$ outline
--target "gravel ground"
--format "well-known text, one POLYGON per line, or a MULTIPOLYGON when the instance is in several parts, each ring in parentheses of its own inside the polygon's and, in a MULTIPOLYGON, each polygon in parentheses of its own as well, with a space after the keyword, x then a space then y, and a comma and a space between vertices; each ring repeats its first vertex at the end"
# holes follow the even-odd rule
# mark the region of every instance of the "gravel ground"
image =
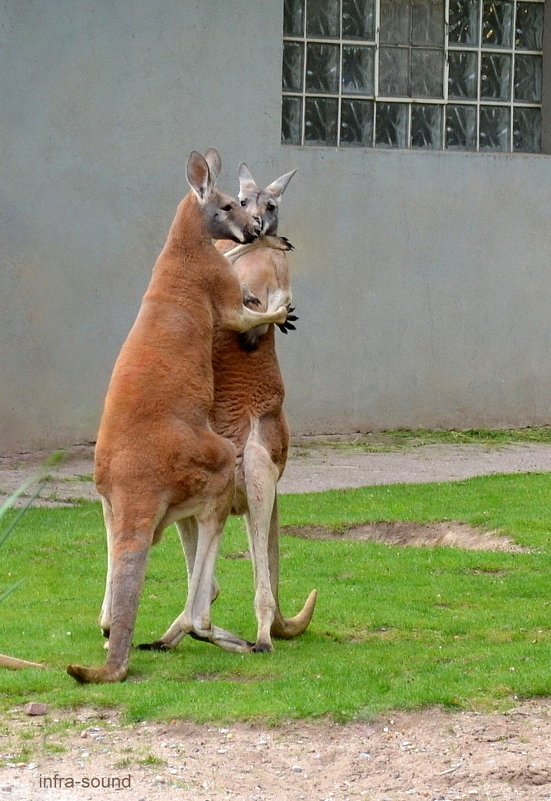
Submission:
MULTIPOLYGON (((515 444, 497 448, 488 448, 477 445, 431 445, 379 452, 363 452, 348 447, 342 443, 321 444, 304 438, 293 445, 287 467, 279 485, 281 493, 311 492, 379 484, 406 483, 458 480, 473 476, 500 473, 539 472, 551 471, 551 444, 515 444)), ((60 503, 78 497, 96 499, 97 495, 90 479, 93 468, 93 445, 77 445, 66 449, 64 460, 57 466, 48 470, 51 479, 41 493, 42 499, 60 503)), ((0 456, 0 497, 14 491, 23 481, 35 476, 51 452, 36 452, 31 454, 0 456)))
MULTIPOLYGON (((437 709, 387 715, 370 723, 292 722, 276 729, 242 724, 222 727, 177 721, 167 724, 122 725, 116 714, 84 709, 66 715, 50 709, 43 717, 28 717, 22 709, 12 709, 0 727, 0 801, 283 801, 347 801, 355 798, 376 801, 494 799, 501 801, 551 800, 551 700, 523 701, 507 713, 485 714, 474 711, 452 713, 437 709), (46 726, 65 717, 73 722, 63 733, 46 734, 46 726), (30 750, 29 757, 21 757, 23 746, 30 750)), ((473 475, 551 470, 551 445, 514 445, 491 450, 475 446, 428 446, 382 453, 360 453, 338 445, 322 446, 304 441, 293 448, 289 465, 280 486, 282 492, 299 492, 377 484, 462 479, 473 475)), ((90 478, 92 447, 80 446, 69 449, 67 459, 54 471, 42 494, 43 503, 58 504, 79 497, 96 497, 90 478)), ((0 458, 0 493, 7 495, 38 468, 48 454, 25 454, 0 458)))

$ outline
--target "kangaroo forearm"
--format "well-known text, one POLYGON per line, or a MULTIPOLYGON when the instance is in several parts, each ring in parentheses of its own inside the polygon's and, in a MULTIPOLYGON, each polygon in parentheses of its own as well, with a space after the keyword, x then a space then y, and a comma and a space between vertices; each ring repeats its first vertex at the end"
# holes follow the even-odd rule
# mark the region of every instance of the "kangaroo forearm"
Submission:
POLYGON ((242 333, 248 331, 256 326, 267 324, 276 323, 280 324, 287 319, 287 310, 285 306, 278 307, 275 311, 259 312, 243 306, 240 313, 225 318, 223 322, 223 327, 242 333))
POLYGON ((243 255, 259 248, 266 247, 276 250, 285 251, 292 250, 293 247, 286 238, 277 236, 270 235, 268 236, 262 236, 250 243, 244 244, 240 244, 228 251, 224 253, 225 257, 233 264, 239 257, 243 255))

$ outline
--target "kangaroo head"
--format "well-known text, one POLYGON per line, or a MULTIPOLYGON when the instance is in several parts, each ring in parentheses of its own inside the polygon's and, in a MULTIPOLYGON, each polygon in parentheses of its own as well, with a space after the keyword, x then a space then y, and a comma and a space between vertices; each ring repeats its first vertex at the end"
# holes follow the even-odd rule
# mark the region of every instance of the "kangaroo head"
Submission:
POLYGON ((264 189, 258 187, 246 164, 242 163, 239 168, 239 177, 240 189, 238 197, 242 206, 247 212, 260 220, 262 226, 261 233, 265 235, 277 234, 278 214, 280 199, 288 184, 296 171, 296 169, 281 176, 264 189))
POLYGON ((220 155, 214 148, 210 148, 203 156, 195 150, 190 154, 187 165, 187 180, 198 202, 203 223, 209 235, 214 239, 228 239, 240 243, 246 243, 254 241, 261 232, 261 226, 259 221, 246 211, 235 198, 224 194, 215 188, 215 182, 220 170, 221 164, 220 155))

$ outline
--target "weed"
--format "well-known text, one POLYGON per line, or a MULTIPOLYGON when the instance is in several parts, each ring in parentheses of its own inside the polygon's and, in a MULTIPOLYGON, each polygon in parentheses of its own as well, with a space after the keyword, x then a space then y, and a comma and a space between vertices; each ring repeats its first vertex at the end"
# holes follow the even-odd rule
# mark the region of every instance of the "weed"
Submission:
MULTIPOLYGON (((470 444, 482 446, 489 449, 498 448, 517 443, 551 443, 551 426, 514 429, 477 429, 436 431, 423 429, 398 429, 381 432, 361 434, 344 442, 340 437, 323 440, 317 440, 317 444, 341 450, 364 452, 381 452, 396 451, 430 445, 465 445, 470 444)), ((298 441, 293 444, 295 455, 308 454, 311 444, 298 441)))
POLYGON ((138 763, 139 765, 152 767, 153 766, 157 767, 165 764, 165 761, 153 754, 150 754, 140 759, 139 758, 138 763))
POLYGON ((122 769, 131 767, 133 765, 133 761, 132 759, 128 757, 124 757, 116 762, 114 766, 117 768, 122 769))

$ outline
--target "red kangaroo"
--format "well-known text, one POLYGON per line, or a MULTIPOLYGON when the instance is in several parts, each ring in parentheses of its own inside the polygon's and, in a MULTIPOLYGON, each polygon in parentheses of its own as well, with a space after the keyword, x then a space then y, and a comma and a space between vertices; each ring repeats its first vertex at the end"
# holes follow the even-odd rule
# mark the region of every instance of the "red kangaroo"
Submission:
MULTIPOLYGON (((211 148, 204 157, 192 151, 187 164, 187 178, 191 190, 179 205, 166 242, 157 261, 136 320, 117 359, 106 396, 95 454, 95 481, 102 498, 108 545, 108 573, 100 623, 105 635, 109 637, 107 661, 102 667, 67 666, 68 673, 82 682, 114 682, 126 678, 136 615, 150 547, 159 540, 164 529, 174 522, 189 520, 198 534, 185 609, 169 629, 173 642, 188 634, 232 651, 249 651, 251 645, 234 634, 212 625, 210 611, 215 562, 221 533, 234 499, 235 447, 210 429, 209 416, 213 400, 212 340, 215 326, 242 332, 263 323, 286 323, 289 297, 282 292, 265 314, 243 306, 241 286, 227 259, 212 245, 212 239, 228 238, 248 249, 258 247, 259 224, 236 200, 219 192, 213 185, 220 169, 220 156, 211 148)), ((289 249, 287 242, 274 237, 269 240, 274 247, 289 249)))
MULTIPOLYGON (((214 403, 210 415, 211 425, 216 432, 234 443, 237 455, 235 472, 236 493, 231 512, 244 515, 249 539, 253 565, 255 592, 254 606, 257 619, 257 638, 251 649, 258 652, 274 650, 271 637, 291 638, 303 632, 310 622, 316 601, 316 590, 312 591, 300 613, 288 620, 281 615, 278 597, 279 573, 279 538, 277 484, 286 464, 290 431, 283 411, 284 387, 275 349, 274 325, 264 324, 242 334, 217 328, 214 335, 213 361, 214 375, 214 403)), ((261 246, 252 253, 242 255, 235 260, 234 268, 242 285, 248 289, 264 309, 272 308, 282 295, 287 299, 291 297, 288 260, 284 252, 261 246)), ((275 234, 278 223, 278 208, 281 196, 295 171, 283 175, 263 190, 258 188, 246 165, 242 163, 239 173, 241 206, 261 222, 263 235, 275 234)), ((199 527, 191 517, 177 523, 186 558, 189 582, 194 574, 199 527)), ((175 647, 180 640, 178 627, 173 624, 159 640, 149 646, 163 649, 175 647)), ((217 243, 217 247, 233 258, 236 248, 228 240, 217 243)), ((211 595, 214 601, 219 592, 213 576, 211 595)), ((279 326, 284 330, 295 327, 287 322, 279 326)))

